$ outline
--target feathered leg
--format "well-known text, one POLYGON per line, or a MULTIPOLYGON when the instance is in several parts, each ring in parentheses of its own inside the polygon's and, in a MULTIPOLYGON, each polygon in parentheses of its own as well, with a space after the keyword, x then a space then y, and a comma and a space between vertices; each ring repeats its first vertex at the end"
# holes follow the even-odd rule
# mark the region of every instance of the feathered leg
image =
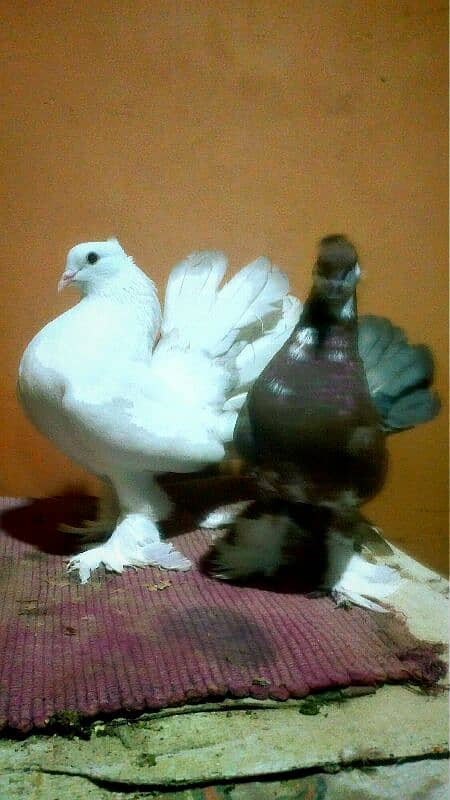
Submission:
MULTIPOLYGON (((258 504, 254 504, 238 518, 228 534, 215 542, 208 559, 208 570, 213 576, 222 580, 241 580, 255 574, 261 574, 267 577, 275 576, 279 569, 288 564, 292 566, 298 565, 299 573, 306 566, 299 559, 293 543, 312 536, 320 548, 323 541, 326 551, 325 568, 316 588, 329 591, 336 600, 349 602, 378 612, 388 611, 375 600, 383 600, 395 592, 401 584, 401 578, 395 570, 387 566, 368 562, 355 550, 355 530, 349 519, 342 520, 345 533, 326 521, 327 510, 299 504, 286 504, 284 511, 267 508, 263 513, 254 514, 258 504)), ((335 516, 333 522, 339 524, 339 517, 335 516)))
POLYGON ((283 552, 287 535, 292 526, 289 517, 266 513, 256 518, 238 517, 232 531, 232 535, 227 535, 220 539, 215 541, 213 550, 209 558, 210 566, 210 571, 214 577, 223 580, 239 580, 255 574, 260 574, 268 577, 273 576, 284 563, 283 552))
POLYGON ((329 590, 338 603, 348 601, 356 605, 378 612, 385 613, 388 609, 373 601, 386 599, 400 587, 402 580, 398 572, 390 567, 382 564, 376 564, 366 561, 359 553, 355 552, 353 538, 343 535, 337 531, 329 531, 326 541, 328 553, 328 568, 323 581, 323 587, 329 590))
POLYGON ((126 566, 158 566, 163 569, 186 570, 191 566, 189 560, 176 550, 170 542, 162 542, 156 522, 168 515, 170 511, 170 502, 167 496, 154 480, 152 475, 144 473, 123 473, 112 478, 118 497, 121 513, 117 524, 111 536, 106 543, 71 558, 68 567, 69 571, 78 571, 82 583, 87 582, 92 571, 103 564, 107 570, 121 573, 126 566))

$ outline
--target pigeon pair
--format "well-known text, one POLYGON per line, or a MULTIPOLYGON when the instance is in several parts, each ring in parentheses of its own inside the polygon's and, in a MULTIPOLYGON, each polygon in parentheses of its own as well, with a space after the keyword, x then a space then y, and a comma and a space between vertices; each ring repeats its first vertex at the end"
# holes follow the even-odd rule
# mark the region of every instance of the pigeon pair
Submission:
MULTIPOLYGON (((361 521, 359 506, 380 490, 386 471, 385 435, 434 418, 440 404, 432 393, 433 360, 427 347, 409 345, 403 332, 378 316, 357 319, 355 291, 360 272, 354 248, 344 237, 328 237, 321 242, 310 295, 304 307, 290 294, 287 276, 263 257, 254 261, 221 286, 228 262, 219 252, 194 253, 171 270, 162 314, 154 284, 114 239, 77 245, 69 253, 59 289, 72 284, 82 293, 80 302, 44 327, 29 344, 20 362, 18 391, 23 407, 33 424, 63 452, 101 479, 106 487, 99 518, 91 525, 96 532, 112 534, 106 542, 71 558, 68 569, 77 570, 83 583, 99 565, 120 573, 127 566, 155 565, 168 569, 189 569, 189 561, 161 538, 157 524, 170 514, 170 502, 155 478, 166 472, 194 472, 224 459, 234 438, 235 446, 256 472, 263 498, 235 521, 232 535, 215 544, 213 572, 222 578, 241 578, 255 572, 273 574, 284 561, 287 530, 308 534, 312 529, 329 541, 328 584, 337 590, 342 582, 341 550, 347 554, 356 528, 361 521)), ((377 582, 388 583, 387 573, 368 576, 366 569, 362 589, 370 580, 375 598, 377 582)))

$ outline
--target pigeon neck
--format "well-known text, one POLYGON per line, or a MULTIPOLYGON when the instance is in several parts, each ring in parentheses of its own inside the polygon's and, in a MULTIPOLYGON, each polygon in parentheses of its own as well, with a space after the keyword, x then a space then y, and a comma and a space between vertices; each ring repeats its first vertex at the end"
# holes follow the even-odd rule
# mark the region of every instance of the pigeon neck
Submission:
POLYGON ((311 330, 313 340, 320 349, 329 339, 334 337, 339 331, 346 336, 356 336, 357 324, 357 311, 356 292, 346 297, 337 299, 329 297, 318 292, 313 288, 305 305, 299 322, 294 332, 298 335, 303 329, 311 330))
POLYGON ((125 279, 119 278, 102 285, 89 287, 89 291, 82 296, 81 303, 86 309, 92 308, 98 318, 106 322, 115 318, 130 319, 129 333, 134 329, 145 331, 145 338, 150 340, 154 343, 159 332, 161 321, 161 309, 155 285, 145 274, 138 272, 134 275, 128 275, 125 279))
POLYGON ((302 318, 307 320, 308 324, 313 326, 322 324, 325 322, 335 325, 343 324, 347 326, 356 325, 357 313, 356 291, 347 297, 337 299, 320 293, 313 288, 305 304, 302 318))

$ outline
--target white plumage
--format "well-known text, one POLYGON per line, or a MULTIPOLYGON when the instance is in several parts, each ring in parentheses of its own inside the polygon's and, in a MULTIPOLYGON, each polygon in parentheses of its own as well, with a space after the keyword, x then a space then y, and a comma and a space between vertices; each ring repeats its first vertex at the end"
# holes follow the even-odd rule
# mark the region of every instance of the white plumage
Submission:
POLYGON ((110 538, 103 544, 71 558, 68 569, 77 570, 83 583, 99 565, 120 573, 125 567, 150 564, 169 569, 189 569, 189 562, 168 543, 161 541, 157 523, 170 513, 170 501, 154 479, 162 472, 193 472, 224 458, 226 443, 232 440, 235 421, 249 385, 287 338, 298 319, 301 304, 288 296, 288 278, 265 259, 257 259, 220 288, 227 264, 224 254, 215 252, 194 253, 175 267, 168 280, 163 317, 154 284, 123 250, 117 240, 80 244, 70 250, 59 288, 73 283, 83 295, 78 303, 42 329, 27 347, 20 364, 18 390, 22 404, 32 423, 64 453, 103 480, 113 499, 108 512, 96 523, 99 530, 112 525, 110 538))

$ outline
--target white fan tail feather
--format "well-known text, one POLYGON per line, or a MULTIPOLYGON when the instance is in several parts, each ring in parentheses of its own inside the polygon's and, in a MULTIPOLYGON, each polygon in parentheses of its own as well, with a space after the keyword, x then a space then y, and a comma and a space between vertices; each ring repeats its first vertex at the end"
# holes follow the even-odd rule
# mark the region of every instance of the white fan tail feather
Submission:
POLYGON ((255 339, 264 334, 266 324, 272 328, 281 316, 283 300, 289 288, 288 277, 266 258, 262 257, 243 268, 219 289, 228 262, 225 255, 215 250, 192 254, 174 268, 169 276, 166 292, 161 332, 163 338, 172 335, 176 330, 179 343, 206 352, 212 357, 220 357, 237 354, 247 342, 255 339))
POLYGON ((287 276, 266 258, 259 258, 243 268, 220 288, 227 264, 225 255, 215 250, 191 254, 171 271, 167 285, 160 340, 154 352, 151 369, 162 377, 172 372, 177 383, 184 386, 185 400, 214 408, 215 414, 224 414, 223 424, 218 420, 217 432, 222 442, 232 439, 235 415, 245 400, 247 389, 288 337, 299 318, 301 307, 297 299, 288 295, 289 283, 287 276))
POLYGON ((166 289, 161 330, 162 337, 170 335, 176 330, 180 338, 187 344, 193 345, 197 342, 215 303, 219 288, 227 267, 227 257, 219 251, 194 252, 176 265, 172 270, 169 276, 166 289))
POLYGON ((258 377, 273 357, 286 342, 299 320, 302 310, 302 305, 298 299, 291 295, 286 295, 282 301, 281 309, 273 326, 268 328, 258 337, 246 344, 236 358, 237 381, 233 396, 228 399, 231 404, 239 402, 239 409, 245 400, 246 394, 251 385, 258 377))

